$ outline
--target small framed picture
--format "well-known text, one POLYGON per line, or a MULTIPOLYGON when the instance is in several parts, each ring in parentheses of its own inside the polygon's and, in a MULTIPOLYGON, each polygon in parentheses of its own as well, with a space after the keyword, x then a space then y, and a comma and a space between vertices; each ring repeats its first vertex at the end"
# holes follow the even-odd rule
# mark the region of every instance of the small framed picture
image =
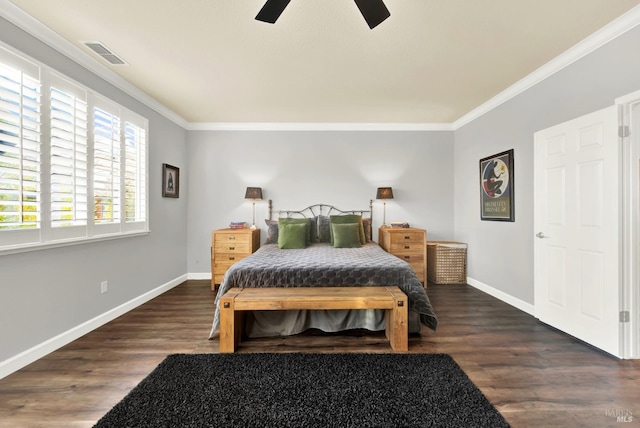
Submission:
POLYGON ((481 216, 481 220, 500 221, 514 221, 514 162, 513 149, 500 153, 481 159, 479 163, 480 169, 481 216))
POLYGON ((179 198, 179 168, 165 163, 163 164, 162 185, 162 196, 164 197, 179 198))

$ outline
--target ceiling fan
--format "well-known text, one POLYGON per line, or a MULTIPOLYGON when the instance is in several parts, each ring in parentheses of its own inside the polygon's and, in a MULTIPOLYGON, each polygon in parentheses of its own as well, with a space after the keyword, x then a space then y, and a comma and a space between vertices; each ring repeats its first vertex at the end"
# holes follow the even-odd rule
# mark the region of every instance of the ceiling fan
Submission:
MULTIPOLYGON (((387 19, 390 15, 389 11, 382 0, 354 0, 356 4, 370 28, 372 29, 387 19)), ((290 2, 290 0, 267 0, 263 7, 255 18, 257 20, 274 24, 279 17, 290 2)))

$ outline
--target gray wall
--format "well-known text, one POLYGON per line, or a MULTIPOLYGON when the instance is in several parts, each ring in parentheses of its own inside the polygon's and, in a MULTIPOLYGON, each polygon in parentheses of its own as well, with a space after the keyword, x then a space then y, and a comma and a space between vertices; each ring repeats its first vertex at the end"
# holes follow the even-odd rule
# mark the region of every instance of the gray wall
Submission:
MULTIPOLYGON (((251 202, 243 199, 246 186, 262 186, 264 199, 273 199, 274 209, 300 209, 315 203, 330 204, 343 209, 368 209, 370 199, 375 198, 377 187, 392 185, 395 199, 387 203, 386 221, 407 221, 413 226, 428 229, 428 239, 451 239, 453 235, 453 132, 388 131, 263 131, 191 131, 188 138, 189 158, 188 172, 190 177, 188 217, 188 264, 189 274, 210 274, 210 239, 212 230, 227 227, 230 221, 247 221, 250 225, 252 218, 251 202)), ((256 204, 256 225, 261 228, 263 242, 266 234, 264 219, 268 217, 267 200, 256 204)), ((377 228, 382 222, 383 212, 382 201, 374 201, 374 239, 377 239, 377 228)))
POLYGON ((533 136, 534 132, 614 104, 615 98, 640 89, 640 57, 637 53, 640 42, 640 28, 636 28, 595 51, 455 132, 455 188, 455 239, 469 243, 468 272, 469 277, 530 304, 534 304, 534 284, 533 163, 533 136), (515 152, 515 223, 480 221, 479 166, 479 159, 512 148, 515 152))
MULTIPOLYGON (((187 203, 186 192, 178 199, 161 199, 161 164, 165 162, 180 167, 186 167, 186 131, 157 113, 19 29, 12 24, 0 18, 0 40, 149 119, 150 235, 2 256, 0 258, 0 362, 43 342, 179 277, 186 273, 186 215, 187 203), (109 292, 100 294, 100 281, 109 280, 109 292)), ((181 186, 188 189, 188 176, 184 175, 181 186)))
MULTIPOLYGON (((615 97, 640 89, 640 56, 635 54, 640 43, 640 28, 635 29, 455 132, 277 131, 186 131, 4 20, 0 19, 0 40, 20 50, 149 119, 150 127, 150 235, 0 257, 0 362, 26 350, 187 273, 206 277, 210 272, 210 231, 227 226, 230 221, 251 221, 251 203, 243 199, 245 186, 263 186, 265 199, 273 199, 275 209, 291 209, 321 202, 344 208, 367 208, 377 186, 393 186, 396 198, 387 204, 387 221, 401 220, 426 229, 430 240, 455 239, 469 243, 469 277, 532 305, 533 301, 533 132, 613 104, 615 97), (515 223, 479 221, 478 159, 511 148, 515 149, 515 223), (181 168, 181 198, 175 199, 160 198, 161 164, 166 162, 181 168), (110 292, 100 295, 99 283, 108 279, 110 292)), ((256 205, 257 224, 263 229, 267 208, 265 200, 256 205)), ((374 230, 382 221, 382 203, 374 200, 374 230)))

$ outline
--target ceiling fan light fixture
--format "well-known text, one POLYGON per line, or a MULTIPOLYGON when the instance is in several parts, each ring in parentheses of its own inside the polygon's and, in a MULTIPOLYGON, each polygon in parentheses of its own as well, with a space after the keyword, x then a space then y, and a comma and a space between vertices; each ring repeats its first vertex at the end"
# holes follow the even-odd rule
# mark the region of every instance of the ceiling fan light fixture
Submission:
POLYGON ((258 14, 255 18, 256 20, 269 23, 274 24, 288 5, 290 2, 290 0, 267 0, 258 14))
POLYGON ((374 28, 385 20, 390 16, 390 13, 383 1, 384 0, 354 0, 357 6, 362 14, 370 29, 374 28))

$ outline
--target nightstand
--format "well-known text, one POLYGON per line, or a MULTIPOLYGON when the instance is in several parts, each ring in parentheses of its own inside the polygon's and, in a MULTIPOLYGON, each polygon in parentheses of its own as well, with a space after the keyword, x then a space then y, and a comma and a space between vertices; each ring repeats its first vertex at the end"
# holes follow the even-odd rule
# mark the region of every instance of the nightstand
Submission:
POLYGON ((384 250, 409 263, 421 282, 426 286, 426 275, 427 271, 426 262, 427 258, 426 251, 426 230, 417 228, 401 228, 379 227, 379 244, 384 250))
POLYGON ((212 276, 211 285, 211 289, 214 290, 216 285, 221 283, 224 276, 228 269, 235 263, 253 253, 260 247, 260 229, 231 229, 227 228, 212 231, 211 261, 212 276))

